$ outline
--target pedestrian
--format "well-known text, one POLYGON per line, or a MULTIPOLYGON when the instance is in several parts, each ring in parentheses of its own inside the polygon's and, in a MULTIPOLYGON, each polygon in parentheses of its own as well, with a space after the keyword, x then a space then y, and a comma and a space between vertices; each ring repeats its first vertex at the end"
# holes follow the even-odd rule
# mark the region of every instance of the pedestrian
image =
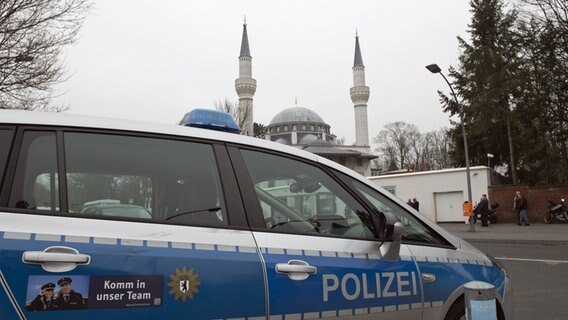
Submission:
POLYGON ((418 211, 419 211, 419 203, 417 199, 415 198, 413 198, 412 203, 413 203, 413 207, 418 211))
POLYGON ((407 202, 408 205, 414 208, 414 206, 411 198, 409 198, 407 202))
POLYGON ((531 225, 530 224, 528 220, 528 211, 527 213, 528 207, 527 200, 521 195, 520 191, 516 191, 516 194, 514 200, 514 210, 517 212, 518 218, 517 224, 521 226, 523 225, 527 226, 531 225))
POLYGON ((478 204, 476 209, 477 209, 481 217, 482 227, 488 227, 489 206, 489 203, 486 194, 483 194, 478 204))

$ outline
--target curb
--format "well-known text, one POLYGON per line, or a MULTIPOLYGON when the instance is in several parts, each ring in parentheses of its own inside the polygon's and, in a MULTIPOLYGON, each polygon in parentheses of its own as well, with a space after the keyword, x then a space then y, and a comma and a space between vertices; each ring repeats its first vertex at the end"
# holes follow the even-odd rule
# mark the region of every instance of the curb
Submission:
POLYGON ((438 226, 455 236, 472 243, 498 243, 521 244, 560 245, 568 245, 568 224, 548 225, 536 223, 527 228, 523 227, 519 227, 513 224, 499 224, 489 228, 476 228, 476 232, 471 232, 468 224, 451 224, 438 224, 438 226))
POLYGON ((498 243, 521 244, 531 244, 554 245, 568 245, 568 240, 533 240, 521 239, 523 240, 517 239, 481 239, 463 238, 458 235, 454 234, 456 236, 468 242, 475 243, 498 243))

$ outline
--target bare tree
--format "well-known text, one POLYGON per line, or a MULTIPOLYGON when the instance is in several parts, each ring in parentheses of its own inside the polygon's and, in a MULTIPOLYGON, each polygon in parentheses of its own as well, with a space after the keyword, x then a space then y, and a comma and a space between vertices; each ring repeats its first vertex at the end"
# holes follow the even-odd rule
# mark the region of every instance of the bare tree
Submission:
POLYGON ((392 163, 396 163, 399 169, 411 167, 415 167, 413 165, 409 165, 410 155, 414 141, 413 140, 420 135, 416 126, 399 121, 385 125, 384 129, 380 131, 378 135, 373 141, 379 145, 379 151, 385 155, 384 159, 386 167, 392 167, 392 163))
POLYGON ((438 130, 429 132, 424 135, 424 139, 427 146, 425 149, 423 156, 423 162, 425 167, 429 170, 437 170, 451 167, 451 163, 449 155, 450 145, 451 141, 446 129, 443 128, 438 130))
POLYGON ((50 106, 54 85, 65 80, 63 66, 60 58, 62 49, 74 41, 91 6, 90 0, 0 0, 0 109, 49 110, 60 110, 60 107, 50 106))
POLYGON ((225 112, 230 114, 236 121, 240 128, 242 128, 246 118, 247 117, 243 114, 247 111, 240 108, 238 102, 232 102, 226 98, 224 100, 220 100, 214 103, 216 110, 225 112))
POLYGON ((429 140, 426 139, 425 135, 421 134, 416 126, 414 126, 414 130, 409 130, 408 135, 409 135, 410 151, 408 155, 407 167, 411 168, 415 171, 422 171, 427 169, 424 166, 424 155, 427 151, 429 146, 428 144, 429 140))
MULTIPOLYGON (((243 108, 236 102, 232 102, 227 99, 222 101, 220 100, 214 103, 216 110, 222 111, 231 114, 236 121, 240 128, 243 128, 248 119, 252 118, 252 113, 250 108, 243 108)), ((264 138, 264 125, 257 123, 253 123, 253 136, 260 138, 264 138)), ((240 134, 246 134, 243 130, 240 134)))
POLYGON ((388 123, 373 141, 379 146, 376 150, 380 155, 380 165, 387 171, 391 171, 401 169, 411 169, 414 171, 436 170, 451 167, 449 152, 451 147, 450 143, 450 139, 446 129, 441 129, 423 134, 419 132, 418 128, 414 125, 403 122, 388 123))
POLYGON ((568 30, 568 3, 564 0, 521 0, 520 3, 528 5, 522 7, 528 11, 531 16, 536 18, 541 17, 545 21, 553 21, 557 23, 564 31, 568 30), (532 10, 537 7, 537 11, 532 10))

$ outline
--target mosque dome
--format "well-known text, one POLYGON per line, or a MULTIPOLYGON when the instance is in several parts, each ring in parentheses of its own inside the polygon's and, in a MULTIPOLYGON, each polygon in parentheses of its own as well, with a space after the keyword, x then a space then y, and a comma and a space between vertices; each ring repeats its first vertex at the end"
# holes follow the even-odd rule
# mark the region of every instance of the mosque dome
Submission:
POLYGON ((289 142, 288 140, 284 138, 280 138, 275 141, 276 142, 287 145, 290 144, 290 140, 289 142))
POLYGON ((299 144, 303 144, 306 145, 310 144, 318 139, 318 138, 316 135, 312 134, 307 134, 300 139, 299 144))
POLYGON ((332 147, 333 145, 333 143, 332 142, 323 140, 318 138, 318 139, 310 141, 307 143, 306 144, 310 146, 321 147, 332 147))
POLYGON ((286 123, 299 122, 311 122, 325 124, 323 120, 318 114, 311 110, 307 108, 297 106, 288 108, 278 113, 272 120, 269 125, 271 126, 273 125, 286 123))

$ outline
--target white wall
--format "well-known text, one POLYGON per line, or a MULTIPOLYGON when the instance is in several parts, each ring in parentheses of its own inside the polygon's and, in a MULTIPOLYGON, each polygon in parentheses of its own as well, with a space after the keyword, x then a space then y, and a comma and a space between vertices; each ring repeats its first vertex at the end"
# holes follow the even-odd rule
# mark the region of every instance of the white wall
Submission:
MULTIPOLYGON (((420 205, 419 211, 431 220, 437 223, 437 218, 435 198, 436 193, 462 192, 463 196, 462 203, 467 200, 468 194, 467 189, 466 168, 457 168, 432 171, 399 174, 368 177, 371 181, 384 188, 390 189, 394 188, 395 195, 405 202, 410 198, 415 198, 419 201, 420 205)), ((487 194, 490 183, 490 168, 483 166, 478 166, 474 167, 470 167, 472 198, 473 205, 479 202, 482 194, 487 194)), ((458 222, 462 221, 466 222, 468 218, 456 213, 452 220, 458 222)))

